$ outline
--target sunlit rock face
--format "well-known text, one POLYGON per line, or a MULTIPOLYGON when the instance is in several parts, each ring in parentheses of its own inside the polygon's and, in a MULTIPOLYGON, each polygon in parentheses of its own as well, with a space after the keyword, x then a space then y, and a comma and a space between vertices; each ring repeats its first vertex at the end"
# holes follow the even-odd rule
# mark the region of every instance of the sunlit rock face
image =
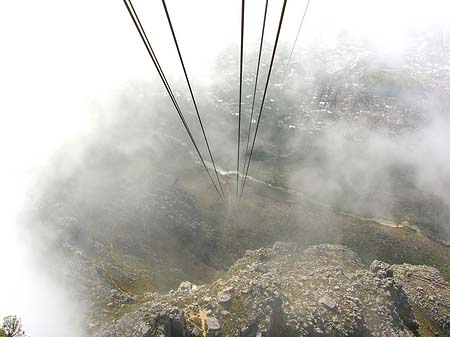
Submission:
POLYGON ((378 336, 415 336, 419 333, 434 333, 448 337, 448 317, 445 311, 434 309, 432 305, 445 307, 450 289, 450 284, 444 281, 435 269, 420 266, 392 265, 375 260, 369 271, 365 268, 355 253, 343 246, 325 244, 304 249, 288 244, 277 242, 273 248, 248 251, 242 258, 235 262, 224 276, 211 284, 199 286, 184 282, 179 288, 166 294, 148 293, 136 303, 131 312, 123 315, 120 319, 100 325, 92 332, 94 336, 244 336, 250 337, 263 336, 378 336), (439 291, 431 285, 424 285, 425 289, 417 286, 429 278, 439 281, 439 291), (415 315, 416 306, 420 303, 420 317, 415 315), (428 319, 432 319, 437 324, 430 329, 428 319), (427 298, 430 305, 421 303, 421 298, 427 298), (433 288, 434 297, 429 295, 433 288))

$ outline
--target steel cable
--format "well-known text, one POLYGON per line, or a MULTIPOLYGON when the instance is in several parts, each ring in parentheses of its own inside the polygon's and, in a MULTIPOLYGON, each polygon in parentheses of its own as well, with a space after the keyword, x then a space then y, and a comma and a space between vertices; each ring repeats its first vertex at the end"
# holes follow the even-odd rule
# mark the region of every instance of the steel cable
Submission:
POLYGON ((218 189, 201 154, 194 138, 187 123, 170 86, 162 69, 156 55, 153 50, 143 27, 137 14, 131 1, 132 0, 123 0, 129 14, 132 19, 135 26, 154 64, 166 90, 167 91, 178 114, 199 157, 216 191, 221 199, 223 198, 218 189))
POLYGON ((264 106, 266 96, 269 83, 274 61, 275 56, 280 34, 284 16, 287 2, 287 0, 284 0, 279 22, 277 33, 270 63, 267 77, 263 95, 262 101, 257 122, 250 152, 249 159, 247 163, 247 167, 245 169, 244 179, 239 200, 241 199, 245 186, 247 179, 249 169, 254 149, 254 147, 257 135, 264 106))

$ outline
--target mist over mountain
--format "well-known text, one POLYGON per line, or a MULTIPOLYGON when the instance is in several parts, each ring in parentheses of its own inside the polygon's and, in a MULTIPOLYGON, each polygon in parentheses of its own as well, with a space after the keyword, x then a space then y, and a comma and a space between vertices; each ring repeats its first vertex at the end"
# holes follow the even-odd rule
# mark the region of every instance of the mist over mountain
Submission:
MULTIPOLYGON (((0 315, 18 314, 29 336, 113 337, 184 336, 450 336, 450 315, 448 299, 450 292, 450 118, 450 34, 444 23, 406 31, 399 43, 393 33, 383 46, 368 31, 354 32, 350 19, 338 33, 326 28, 299 44, 289 62, 292 45, 283 39, 277 51, 246 184, 240 203, 235 198, 239 80, 239 55, 236 43, 214 41, 220 51, 204 51, 209 78, 194 78, 194 92, 224 192, 224 201, 218 196, 166 92, 156 77, 138 74, 111 91, 94 83, 68 89, 45 120, 18 117, 4 133, 8 162, 3 166, 1 199, 5 210, 0 242, 3 271, 0 284, 0 315), (84 111, 79 120, 58 116, 57 110, 84 111), (76 98, 76 92, 90 87, 94 95, 81 104, 76 98), (43 128, 59 117, 62 127, 43 128)), ((258 52, 256 45, 246 49, 244 59, 240 171, 242 184, 248 128, 256 126, 273 46, 268 36, 263 47, 255 113, 250 121, 258 52)), ((183 75, 173 67, 166 67, 177 100, 214 180, 215 175, 183 75)), ((154 4, 139 4, 139 9, 153 9, 154 4)), ((165 33, 155 40, 163 46, 165 33)), ((275 20, 268 25, 274 31, 275 20)))

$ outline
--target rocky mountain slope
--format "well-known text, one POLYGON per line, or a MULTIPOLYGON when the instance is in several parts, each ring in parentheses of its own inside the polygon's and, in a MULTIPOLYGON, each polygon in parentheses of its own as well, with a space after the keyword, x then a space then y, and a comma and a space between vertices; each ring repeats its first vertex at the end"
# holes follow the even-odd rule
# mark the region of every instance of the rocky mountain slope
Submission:
MULTIPOLYGON (((446 335, 448 328, 448 282, 450 278, 450 247, 442 243, 449 238, 449 209, 443 198, 423 190, 416 166, 392 154, 384 161, 387 149, 426 127, 433 113, 450 108, 448 48, 436 50, 437 56, 426 54, 429 47, 406 54, 405 62, 391 64, 359 45, 343 40, 333 50, 300 52, 301 62, 294 62, 283 89, 276 83, 267 102, 250 174, 239 208, 233 203, 236 126, 237 74, 232 73, 236 63, 226 57, 220 62, 215 85, 198 95, 208 116, 205 121, 216 161, 222 169, 220 178, 229 200, 224 203, 211 195, 212 189, 176 115, 167 104, 167 97, 153 87, 134 84, 111 113, 111 122, 102 124, 80 153, 73 154, 64 147, 56 157, 33 200, 29 232, 37 259, 46 271, 75 292, 75 297, 85 304, 86 324, 97 336, 187 336, 191 335, 252 336, 367 336, 446 335), (277 241, 293 241, 297 246, 281 245, 244 254, 246 250, 272 246, 277 241), (383 225, 378 219, 389 219, 390 226, 383 225), (394 266, 376 262, 368 269, 374 259, 384 261, 394 266), (406 221, 412 226, 395 226, 406 221)), ((443 169, 429 176, 441 186, 448 186, 448 170, 443 169)), ((253 73, 248 73, 244 90, 253 92, 253 73)), ((244 120, 249 117, 250 93, 243 104, 244 120)), ((186 117, 195 129, 196 115, 187 113, 186 117)), ((180 104, 188 110, 192 103, 180 97, 180 104)))
POLYGON ((309 336, 450 336, 450 284, 442 278, 436 269, 424 266, 400 265, 391 265, 375 260, 368 271, 354 252, 344 246, 324 244, 307 248, 301 248, 294 244, 276 242, 272 248, 265 248, 246 252, 221 278, 210 284, 197 286, 189 282, 182 282, 178 289, 165 294, 149 293, 129 304, 122 304, 115 319, 93 328, 93 335, 97 337, 137 337, 164 336, 171 337, 194 336, 244 336, 248 337, 309 336))

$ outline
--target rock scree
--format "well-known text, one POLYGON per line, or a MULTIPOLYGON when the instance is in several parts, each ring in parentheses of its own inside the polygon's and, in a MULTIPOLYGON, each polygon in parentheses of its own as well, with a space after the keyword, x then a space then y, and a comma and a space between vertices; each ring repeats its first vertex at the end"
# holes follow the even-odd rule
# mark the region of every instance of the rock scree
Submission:
POLYGON ((264 248, 248 252, 233 264, 223 277, 210 284, 197 286, 187 281, 182 283, 177 290, 165 294, 149 293, 134 302, 132 308, 125 307, 112 322, 101 324, 92 331, 93 337, 209 337, 213 336, 232 337, 252 337, 347 336, 351 337, 374 336, 396 336, 400 337, 419 336, 423 317, 430 319, 435 327, 432 333, 436 336, 450 336, 450 285, 444 280, 436 269, 424 266, 390 265, 381 261, 374 261, 367 270, 356 254, 344 246, 323 244, 304 249, 292 243, 276 242, 272 248, 264 248), (416 310, 420 310, 420 319, 416 319, 416 310))

